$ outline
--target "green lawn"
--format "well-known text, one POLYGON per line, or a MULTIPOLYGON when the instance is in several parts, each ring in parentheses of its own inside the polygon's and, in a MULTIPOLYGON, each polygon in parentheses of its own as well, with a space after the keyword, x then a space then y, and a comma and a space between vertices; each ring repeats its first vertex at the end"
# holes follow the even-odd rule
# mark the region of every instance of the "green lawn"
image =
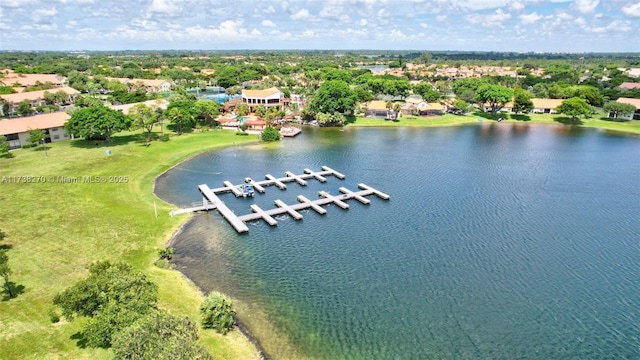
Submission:
MULTIPOLYGON (((154 265, 158 252, 189 215, 172 218, 167 214, 172 207, 152 195, 152 181, 158 174, 180 161, 202 151, 256 141, 257 136, 236 136, 234 132, 218 130, 172 137, 166 142, 154 142, 148 147, 144 147, 138 132, 115 135, 113 144, 95 144, 79 140, 51 144, 46 156, 42 150, 24 149, 13 152, 15 158, 0 158, 0 228, 8 235, 1 245, 11 248, 8 253, 13 274, 11 279, 21 291, 17 298, 0 300, 0 354, 2 359, 107 359, 112 357, 110 350, 79 348, 73 338, 81 327, 81 321, 52 323, 49 318, 52 296, 87 275, 86 266, 92 262, 105 259, 126 261, 147 274, 160 288, 160 306, 174 314, 187 315, 198 321, 198 308, 203 298, 199 290, 175 271, 160 269, 154 265), (65 183, 52 181, 59 176, 72 178, 90 176, 127 176, 127 183, 65 183), (15 183, 14 176, 41 176, 47 179, 46 183, 15 183), (157 204, 158 218, 154 213, 154 200, 157 204), (111 149, 112 155, 106 156, 106 149, 111 149)), ((201 331, 202 342, 217 359, 249 359, 258 357, 255 347, 237 332, 222 336, 209 331, 201 331)))
POLYGON ((427 117, 403 116, 396 121, 387 121, 383 119, 358 117, 351 123, 347 126, 368 127, 388 127, 407 126, 416 127, 451 126, 478 123, 478 118, 480 118, 485 122, 495 122, 499 118, 503 118, 502 122, 517 123, 553 124, 577 125, 587 127, 640 134, 640 121, 633 120, 627 121, 613 121, 607 118, 601 113, 594 115, 594 117, 589 119, 580 118, 575 124, 572 124, 571 118, 563 115, 555 114, 510 114, 500 113, 494 117, 489 113, 476 112, 471 114, 461 115, 446 114, 442 116, 427 117))

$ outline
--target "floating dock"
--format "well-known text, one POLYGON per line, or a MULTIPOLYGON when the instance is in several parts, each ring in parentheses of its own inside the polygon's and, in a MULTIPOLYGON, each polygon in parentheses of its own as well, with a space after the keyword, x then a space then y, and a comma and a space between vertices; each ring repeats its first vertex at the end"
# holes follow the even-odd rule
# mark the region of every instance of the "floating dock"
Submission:
MULTIPOLYGON (((358 184, 359 191, 352 191, 343 187, 338 188, 341 194, 333 195, 325 191, 318 191, 319 199, 311 200, 301 195, 297 197, 298 203, 289 205, 280 200, 275 200, 275 208, 265 210, 254 204, 250 205, 251 213, 244 215, 238 216, 221 201, 216 194, 232 192, 237 198, 243 194, 238 190, 242 185, 234 185, 228 181, 223 181, 224 186, 212 189, 205 184, 198 185, 198 189, 203 197, 202 205, 196 204, 189 208, 171 211, 171 216, 190 212, 216 210, 231 224, 238 233, 248 232, 247 222, 261 219, 272 226, 276 226, 277 222, 274 217, 278 215, 287 214, 297 220, 304 218, 298 211, 310 208, 320 214, 326 214, 327 210, 321 205, 333 204, 346 210, 350 207, 345 201, 353 199, 367 205, 371 203, 366 196, 375 195, 384 200, 389 200, 390 196, 362 183, 358 184)), ((326 166, 322 166, 322 171, 316 172, 304 168, 304 174, 297 175, 289 171, 285 172, 286 177, 276 178, 269 174, 265 176, 266 180, 260 181, 255 181, 249 178, 245 178, 245 183, 252 184, 257 191, 264 192, 267 186, 276 186, 281 189, 286 189, 286 182, 296 181, 303 186, 307 184, 306 179, 315 179, 322 182, 326 182, 326 176, 334 176, 340 179, 345 179, 344 175, 326 166)))

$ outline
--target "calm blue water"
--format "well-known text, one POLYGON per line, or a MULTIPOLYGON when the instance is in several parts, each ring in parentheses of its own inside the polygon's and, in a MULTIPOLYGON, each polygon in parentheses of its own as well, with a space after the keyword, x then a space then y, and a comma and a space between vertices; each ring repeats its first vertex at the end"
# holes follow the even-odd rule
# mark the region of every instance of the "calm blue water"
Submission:
MULTIPOLYGON (((326 165, 346 174, 346 180, 331 178, 324 184, 311 180, 306 188, 291 182, 286 192, 273 187, 254 199, 239 199, 223 194, 225 202, 239 214, 250 213, 249 204, 256 203, 268 210, 276 198, 294 204, 299 193, 314 199, 320 189, 337 195, 340 185, 355 190, 360 181, 391 195, 389 202, 374 197, 368 206, 352 201, 348 211, 329 205, 327 216, 305 211, 302 222, 283 216, 274 229, 262 222, 251 223, 249 234, 239 235, 216 213, 197 215, 176 241, 176 266, 205 290, 218 289, 261 309, 277 329, 287 334, 296 353, 270 344, 266 333, 255 333, 270 354, 280 358, 308 357, 320 359, 640 359, 640 139, 586 130, 567 130, 563 127, 502 124, 482 124, 466 127, 422 129, 305 129, 299 137, 283 140, 276 149, 264 146, 236 147, 202 155, 178 166, 157 180, 157 192, 163 199, 183 207, 201 199, 196 185, 220 186, 225 179, 239 184, 247 175, 259 181, 268 173, 279 177, 288 170, 296 173, 326 165)), ((252 314, 240 314, 240 319, 250 319, 252 314)))

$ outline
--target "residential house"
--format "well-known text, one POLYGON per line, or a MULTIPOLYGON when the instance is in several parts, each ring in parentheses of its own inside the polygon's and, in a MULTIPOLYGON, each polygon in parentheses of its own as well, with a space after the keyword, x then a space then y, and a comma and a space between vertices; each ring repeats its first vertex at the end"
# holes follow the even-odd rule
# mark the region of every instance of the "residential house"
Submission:
POLYGON ((619 68, 617 69, 628 74, 629 76, 634 77, 640 77, 640 68, 619 68))
MULTIPOLYGON (((533 108, 531 111, 533 113, 557 113, 556 108, 561 105, 564 99, 558 99, 536 98, 532 98, 533 108)), ((499 111, 506 112, 513 112, 513 102, 507 102, 499 111)), ((485 111, 491 111, 490 106, 485 105, 485 111)))
POLYGON ((636 107, 635 113, 631 114, 619 114, 615 115, 610 113, 608 117, 613 118, 615 117, 621 119, 627 119, 640 120, 640 99, 630 98, 618 98, 616 101, 620 103, 623 103, 632 105, 636 107))
POLYGON ((387 108, 387 102, 382 100, 374 100, 366 104, 365 117, 388 119, 393 119, 397 118, 395 112, 391 109, 387 108))
POLYGON ((640 83, 628 82, 624 82, 618 87, 622 90, 629 90, 640 89, 640 83))
POLYGON ((109 107, 115 110, 120 110, 127 116, 130 110, 130 109, 139 104, 144 104, 149 107, 156 107, 165 110, 168 105, 168 101, 163 99, 159 100, 149 100, 142 102, 126 104, 116 105, 110 105, 109 107))
POLYGON ((5 135, 9 144, 11 149, 21 148, 24 144, 30 144, 27 140, 30 137, 29 130, 44 130, 49 137, 45 142, 55 142, 70 139, 70 135, 64 130, 64 124, 69 120, 70 116, 64 112, 56 112, 52 113, 39 115, 28 117, 0 120, 0 135, 5 135))
POLYGON ((434 103, 422 102, 417 105, 417 110, 420 116, 442 116, 445 111, 445 106, 439 103, 434 103))
POLYGON ((67 82, 66 78, 62 76, 54 74, 23 74, 15 73, 10 70, 3 70, 4 77, 0 79, 6 86, 25 87, 37 85, 38 83, 43 84, 49 82, 55 87, 59 88, 65 86, 67 82))
POLYGON ((260 90, 242 89, 242 103, 246 103, 253 112, 257 106, 261 105, 267 108, 274 107, 280 108, 289 106, 290 99, 284 99, 284 93, 275 87, 271 87, 271 88, 260 90))
POLYGON ((137 88, 142 87, 145 89, 146 93, 150 93, 167 92, 171 90, 171 84, 169 81, 160 79, 142 79, 116 78, 106 78, 107 80, 112 81, 117 81, 127 86, 129 92, 134 92, 137 88))
POLYGON ((248 116, 243 117, 242 124, 246 125, 247 129, 247 131, 263 131, 266 126, 266 121, 262 120, 259 116, 250 115, 248 116))
POLYGON ((63 105, 71 104, 76 97, 80 95, 80 92, 70 87, 62 87, 53 89, 18 93, 0 95, 0 102, 8 103, 10 106, 6 115, 4 112, 3 107, 1 108, 3 115, 7 116, 15 114, 20 103, 26 100, 30 101, 33 109, 34 109, 38 106, 45 104, 45 93, 51 93, 64 92, 69 96, 65 99, 55 104, 60 106, 63 105))

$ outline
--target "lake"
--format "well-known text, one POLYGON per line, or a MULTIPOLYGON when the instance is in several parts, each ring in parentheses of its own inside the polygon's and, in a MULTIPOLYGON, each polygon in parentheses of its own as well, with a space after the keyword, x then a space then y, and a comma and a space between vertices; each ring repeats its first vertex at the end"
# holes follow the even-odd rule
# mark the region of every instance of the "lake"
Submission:
POLYGON ((330 204, 324 216, 307 209, 301 222, 281 215, 275 228, 261 221, 250 223, 248 234, 238 235, 217 212, 195 215, 172 244, 176 249, 174 266, 207 291, 217 289, 237 299, 239 318, 273 358, 354 359, 551 359, 640 358, 640 139, 594 130, 546 125, 484 123, 472 126, 440 128, 340 129, 305 128, 300 136, 269 145, 240 146, 203 154, 175 167, 157 180, 156 191, 161 198, 183 208, 200 199, 197 184, 219 187, 225 179, 239 185, 247 176, 261 181, 267 173, 281 178, 287 170, 300 175, 305 167, 318 171, 323 164, 347 175, 343 181, 330 176, 325 184, 311 179, 306 187, 290 182, 286 191, 272 187, 250 199, 234 198, 230 193, 220 196, 239 216, 250 212, 250 203, 270 210, 276 198, 290 204, 301 194, 314 200, 321 189, 336 195, 340 186, 353 190, 362 182, 392 196, 389 202, 372 196, 370 206, 350 199, 348 211, 330 204))

